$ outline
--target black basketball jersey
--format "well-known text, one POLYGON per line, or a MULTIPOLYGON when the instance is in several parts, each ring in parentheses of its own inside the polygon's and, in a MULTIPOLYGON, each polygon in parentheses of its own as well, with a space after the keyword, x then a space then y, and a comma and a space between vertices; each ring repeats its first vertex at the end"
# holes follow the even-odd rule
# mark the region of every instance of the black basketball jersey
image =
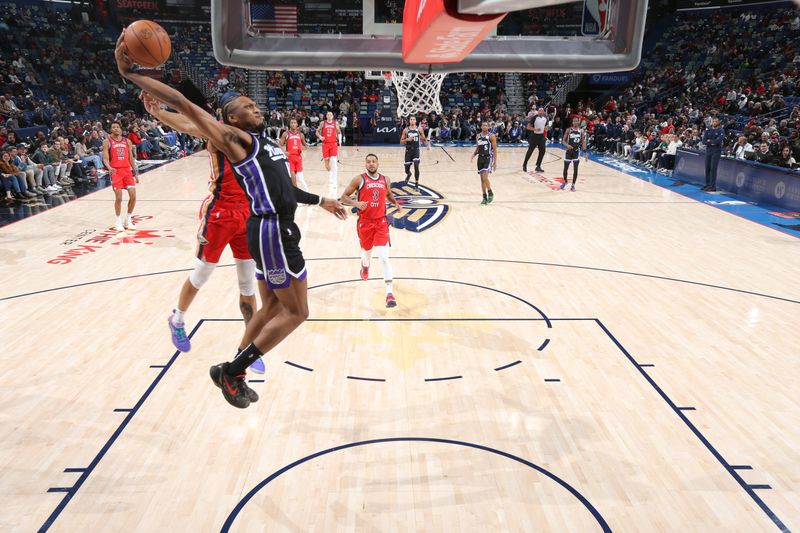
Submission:
POLYGON ((567 140, 569 145, 573 146, 574 148, 578 148, 582 146, 583 132, 582 128, 575 129, 570 127, 567 140))
POLYGON ((248 198, 252 215, 259 216, 276 215, 281 218, 293 218, 297 207, 297 202, 291 180, 288 162, 284 153, 276 141, 264 135, 255 135, 251 133, 252 143, 249 154, 242 161, 232 165, 238 181, 248 198))
POLYGON ((418 150, 420 146, 420 136, 418 127, 413 129, 409 127, 406 131, 406 148, 409 150, 418 150))
POLYGON ((481 157, 488 157, 492 155, 492 147, 490 139, 490 135, 483 136, 483 134, 478 134, 477 138, 478 156, 481 157))

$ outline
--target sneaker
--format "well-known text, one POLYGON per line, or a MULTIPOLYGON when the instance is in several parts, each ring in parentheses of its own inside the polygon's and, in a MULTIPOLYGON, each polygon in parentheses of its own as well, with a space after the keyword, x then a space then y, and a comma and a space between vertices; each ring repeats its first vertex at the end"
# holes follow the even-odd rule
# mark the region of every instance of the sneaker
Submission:
POLYGON ((264 364, 263 358, 259 357, 256 361, 252 363, 249 369, 255 373, 260 374, 264 374, 266 369, 264 364))
POLYGON ((388 308, 392 308, 397 306, 397 303, 395 298, 392 293, 388 293, 386 297, 386 307, 388 308))
POLYGON ((560 189, 563 190, 564 190, 566 186, 566 181, 565 181, 561 184, 560 189))
POLYGON ((483 199, 480 205, 484 206, 489 204, 488 203, 488 202, 487 198, 483 198, 483 199))
POLYGON ((536 167, 535 170, 535 172, 543 173, 545 171, 540 167, 536 167))
POLYGON ((28 190, 23 193, 23 194, 29 198, 34 198, 38 195, 37 194, 29 190, 28 190))
POLYGON ((125 228, 128 229, 132 230, 136 229, 136 227, 132 220, 128 219, 125 224, 125 228))
POLYGON ((489 193, 487 199, 487 204, 490 204, 493 200, 494 196, 493 193, 489 193))
POLYGON ((527 169, 526 166, 523 166, 522 169, 522 171, 527 173, 527 169))
POLYGON ((360 276, 362 280, 368 280, 369 274, 369 267, 366 267, 362 265, 361 268, 360 272, 360 276))
POLYGON ((168 319, 168 324, 171 332, 172 344, 181 352, 189 352, 191 348, 190 340, 186 334, 184 322, 173 322, 172 314, 168 319))
POLYGON ((121 232, 125 231, 125 229, 121 223, 120 222, 116 222, 114 228, 116 231, 121 232))
POLYGON ((223 363, 210 367, 209 373, 211 378, 215 385, 223 391, 223 395, 227 401, 236 407, 245 408, 251 403, 258 401, 259 397, 256 392, 246 385, 244 381, 244 376, 238 377, 229 376, 224 372, 229 363, 223 363), (235 391, 229 398, 231 388, 235 391), (232 400, 236 400, 237 404, 232 400), (229 388, 226 387, 233 386, 229 388))
POLYGON ((570 189, 571 192, 575 192, 576 190, 576 189, 575 185, 572 185, 570 189))

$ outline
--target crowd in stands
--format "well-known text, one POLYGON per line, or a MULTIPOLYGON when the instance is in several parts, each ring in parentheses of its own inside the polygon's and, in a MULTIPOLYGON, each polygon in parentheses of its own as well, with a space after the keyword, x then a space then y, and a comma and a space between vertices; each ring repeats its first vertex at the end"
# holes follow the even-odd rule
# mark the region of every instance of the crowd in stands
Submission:
POLYGON ((719 118, 726 131, 725 155, 795 169, 800 156, 800 96, 800 10, 770 10, 751 12, 720 10, 710 15, 676 14, 676 23, 668 29, 643 64, 635 71, 633 83, 618 94, 598 103, 584 102, 553 115, 556 131, 568 117, 579 116, 588 128, 594 150, 616 156, 667 173, 671 171, 677 147, 704 149, 701 138, 713 117, 719 118))

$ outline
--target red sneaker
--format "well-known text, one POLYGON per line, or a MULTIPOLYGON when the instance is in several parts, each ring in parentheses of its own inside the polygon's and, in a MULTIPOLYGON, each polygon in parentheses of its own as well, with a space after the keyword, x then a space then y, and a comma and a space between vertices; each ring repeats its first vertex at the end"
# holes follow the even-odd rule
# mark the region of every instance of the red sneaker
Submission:
POLYGON ((397 306, 396 298, 392 295, 394 294, 389 293, 386 298, 386 307, 388 308, 392 308, 397 306))
POLYGON ((369 267, 365 267, 362 265, 360 272, 361 279, 366 281, 368 279, 369 275, 369 267))

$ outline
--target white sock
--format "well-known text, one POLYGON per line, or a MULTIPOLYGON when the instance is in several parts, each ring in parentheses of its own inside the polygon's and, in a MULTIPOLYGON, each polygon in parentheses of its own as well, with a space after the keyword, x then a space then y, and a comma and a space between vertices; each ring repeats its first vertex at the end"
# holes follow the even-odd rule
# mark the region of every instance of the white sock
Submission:
POLYGON ((380 258, 382 264, 383 272, 383 277, 386 282, 390 286, 391 282, 393 278, 392 268, 389 259, 389 246, 376 246, 375 248, 380 258))
POLYGON ((305 180, 304 179, 304 173, 302 172, 297 172, 296 175, 296 179, 298 184, 300 188, 306 191, 308 190, 308 186, 305 180))
POLYGON ((333 198, 337 198, 338 186, 338 179, 337 158, 333 155, 330 159, 329 186, 330 191, 333 198))
POLYGON ((121 215, 116 217, 116 221, 118 225, 122 225, 122 217, 121 215))
POLYGON ((389 280, 385 282, 386 294, 388 295, 393 293, 392 285, 392 281, 390 280, 389 280))
POLYGON ((362 249, 361 252, 361 262, 363 267, 368 268, 370 265, 370 263, 372 251, 367 251, 362 249))
POLYGON ((172 319, 173 317, 173 323, 179 322, 184 322, 184 313, 186 312, 177 308, 173 311, 172 319))
POLYGON ((128 213, 127 216, 127 222, 129 223, 133 223, 132 218, 132 213, 128 213))

